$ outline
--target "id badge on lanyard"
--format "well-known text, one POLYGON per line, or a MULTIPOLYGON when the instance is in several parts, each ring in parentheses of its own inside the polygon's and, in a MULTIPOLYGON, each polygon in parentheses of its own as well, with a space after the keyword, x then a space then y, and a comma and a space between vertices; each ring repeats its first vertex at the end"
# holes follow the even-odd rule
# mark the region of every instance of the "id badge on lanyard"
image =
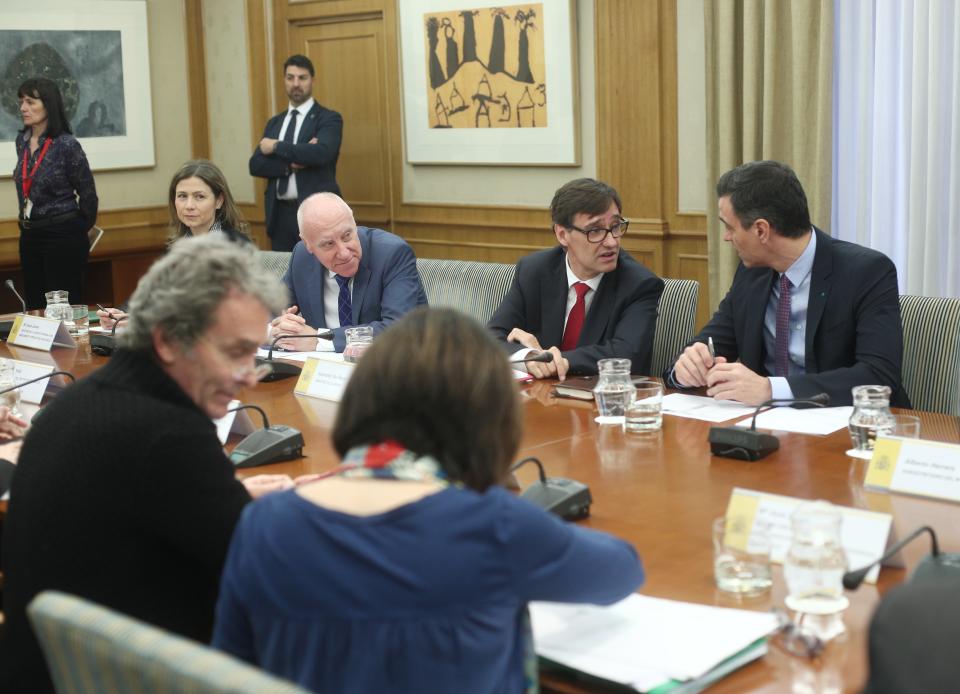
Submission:
POLYGON ((45 142, 36 161, 29 174, 27 172, 27 164, 29 156, 29 146, 25 147, 21 170, 22 176, 22 186, 24 197, 24 201, 22 213, 23 219, 30 219, 33 205, 30 195, 34 179, 38 169, 50 145, 52 139, 48 138, 45 142))

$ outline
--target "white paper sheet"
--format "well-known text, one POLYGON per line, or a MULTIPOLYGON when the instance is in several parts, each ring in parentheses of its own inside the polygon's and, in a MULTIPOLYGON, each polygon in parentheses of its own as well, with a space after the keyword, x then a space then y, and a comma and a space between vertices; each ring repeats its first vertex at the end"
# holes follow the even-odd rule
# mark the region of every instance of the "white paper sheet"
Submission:
MULTIPOLYGON (((763 412, 757 416, 756 425, 757 429, 818 435, 827 435, 839 430, 846 428, 853 410, 850 405, 840 407, 797 409, 790 407, 779 407, 763 412)), ((735 424, 740 427, 749 427, 751 423, 749 419, 735 424)))
MULTIPOLYGON (((310 356, 330 356, 332 353, 328 351, 316 351, 294 352, 285 351, 273 349, 273 359, 277 359, 300 363, 304 363, 310 356)), ((260 347, 257 352, 257 356, 266 359, 270 351, 260 347)))
POLYGON ((716 400, 712 398, 678 393, 671 393, 663 397, 662 408, 662 413, 712 422, 721 422, 753 414, 755 408, 731 400, 716 400))
POLYGON ((607 607, 550 603, 534 603, 530 605, 537 654, 581 671, 645 691, 673 680, 684 681, 700 677, 720 663, 776 629, 777 619, 770 613, 706 606, 633 594, 623 600, 607 607))

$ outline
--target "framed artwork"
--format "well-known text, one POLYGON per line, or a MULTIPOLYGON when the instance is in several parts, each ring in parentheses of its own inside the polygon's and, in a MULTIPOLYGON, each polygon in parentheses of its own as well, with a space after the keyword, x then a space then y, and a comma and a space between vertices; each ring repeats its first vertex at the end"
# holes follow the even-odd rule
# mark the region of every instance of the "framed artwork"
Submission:
POLYGON ((22 125, 17 96, 17 88, 29 77, 46 77, 58 83, 73 133, 80 140, 93 171, 154 166, 155 162, 145 0, 119 2, 83 0, 59 1, 38 0, 30 3, 4 3, 0 10, 0 177, 11 177, 16 163, 14 140, 22 125))
POLYGON ((536 165, 579 165, 575 4, 570 0, 542 0, 523 4, 491 5, 483 0, 400 0, 401 52, 406 160, 412 164, 536 165))

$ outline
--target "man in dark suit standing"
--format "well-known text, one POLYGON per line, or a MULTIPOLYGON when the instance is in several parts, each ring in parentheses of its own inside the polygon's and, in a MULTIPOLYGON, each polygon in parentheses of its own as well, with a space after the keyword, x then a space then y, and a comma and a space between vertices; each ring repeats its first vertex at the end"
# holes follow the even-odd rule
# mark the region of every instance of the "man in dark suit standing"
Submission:
POLYGON ((312 62, 304 55, 292 55, 284 64, 285 90, 290 101, 287 110, 272 117, 267 123, 263 137, 249 161, 249 174, 267 179, 265 194, 265 220, 273 251, 291 251, 299 239, 296 218, 297 208, 304 199, 317 192, 341 193, 335 178, 343 127, 341 114, 318 105, 312 97, 312 89, 315 72, 312 62))
POLYGON ((621 216, 622 207, 619 195, 611 186, 596 180, 585 178, 571 181, 557 190, 551 204, 552 227, 560 246, 534 253, 520 260, 511 288, 489 322, 489 326, 510 352, 513 360, 521 359, 533 350, 546 350, 553 354, 553 362, 527 364, 528 372, 536 378, 565 378, 567 374, 597 374, 597 360, 616 357, 631 359, 633 373, 647 373, 650 367, 658 304, 664 287, 663 281, 629 255, 619 244, 630 223, 621 216))
POLYGON ((886 255, 858 245, 833 239, 811 225, 805 193, 795 173, 786 165, 772 161, 748 162, 722 175, 717 185, 719 216, 725 228, 724 239, 733 244, 741 260, 730 289, 712 319, 680 356, 666 376, 668 384, 683 387, 707 387, 708 396, 756 405, 773 398, 807 398, 822 392, 830 395, 832 405, 849 405, 852 401, 851 389, 858 385, 889 385, 892 406, 910 407, 901 382, 903 343, 896 268, 886 255), (711 356, 708 341, 712 339, 715 356, 711 356))

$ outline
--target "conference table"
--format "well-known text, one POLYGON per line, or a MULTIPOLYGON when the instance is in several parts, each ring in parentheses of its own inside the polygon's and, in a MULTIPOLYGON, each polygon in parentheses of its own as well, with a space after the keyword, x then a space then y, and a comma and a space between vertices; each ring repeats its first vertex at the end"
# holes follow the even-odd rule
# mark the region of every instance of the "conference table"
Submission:
MULTIPOLYGON (((936 529, 943 551, 960 551, 960 505, 864 489, 863 480, 867 463, 844 455, 851 442, 845 429, 827 436, 780 433, 781 448, 761 461, 751 463, 711 456, 707 439, 710 423, 666 415, 659 433, 629 434, 620 427, 596 424, 594 403, 553 397, 551 382, 536 382, 518 387, 524 418, 524 434, 516 459, 534 455, 542 462, 548 475, 573 478, 589 485, 594 499, 590 517, 580 522, 584 526, 609 532, 631 542, 641 555, 647 578, 641 594, 704 604, 765 611, 783 605, 786 589, 781 566, 775 566, 773 591, 759 598, 739 598, 717 591, 713 582, 711 520, 724 514, 732 489, 736 487, 891 513, 898 538, 927 523, 936 529)), ((866 632, 871 614, 883 592, 906 579, 908 572, 930 549, 923 538, 903 551, 906 569, 883 568, 875 585, 866 584, 848 594, 850 605, 843 617, 847 633, 830 643, 816 661, 796 657, 772 644, 768 654, 711 686, 709 692, 858 692, 867 679, 866 632)), ((257 385, 240 393, 241 401, 263 407, 273 424, 285 424, 302 430, 305 441, 304 458, 240 471, 240 477, 267 472, 297 476, 327 470, 339 462, 329 440, 337 409, 337 403, 293 394, 296 378, 257 385)), ((92 355, 85 339, 76 350, 56 348, 51 354, 2 345, 0 356, 52 363, 81 377, 105 363, 106 358, 92 355)), ((960 442, 960 418, 925 412, 911 412, 921 417, 921 437, 948 442, 960 442)), ((547 672, 541 684, 545 692, 604 691, 603 687, 547 672)), ((522 488, 536 479, 536 469, 528 464, 516 473, 522 488)), ((253 422, 259 427, 259 415, 250 411, 253 422)), ((233 435, 227 447, 239 439, 233 435)))

